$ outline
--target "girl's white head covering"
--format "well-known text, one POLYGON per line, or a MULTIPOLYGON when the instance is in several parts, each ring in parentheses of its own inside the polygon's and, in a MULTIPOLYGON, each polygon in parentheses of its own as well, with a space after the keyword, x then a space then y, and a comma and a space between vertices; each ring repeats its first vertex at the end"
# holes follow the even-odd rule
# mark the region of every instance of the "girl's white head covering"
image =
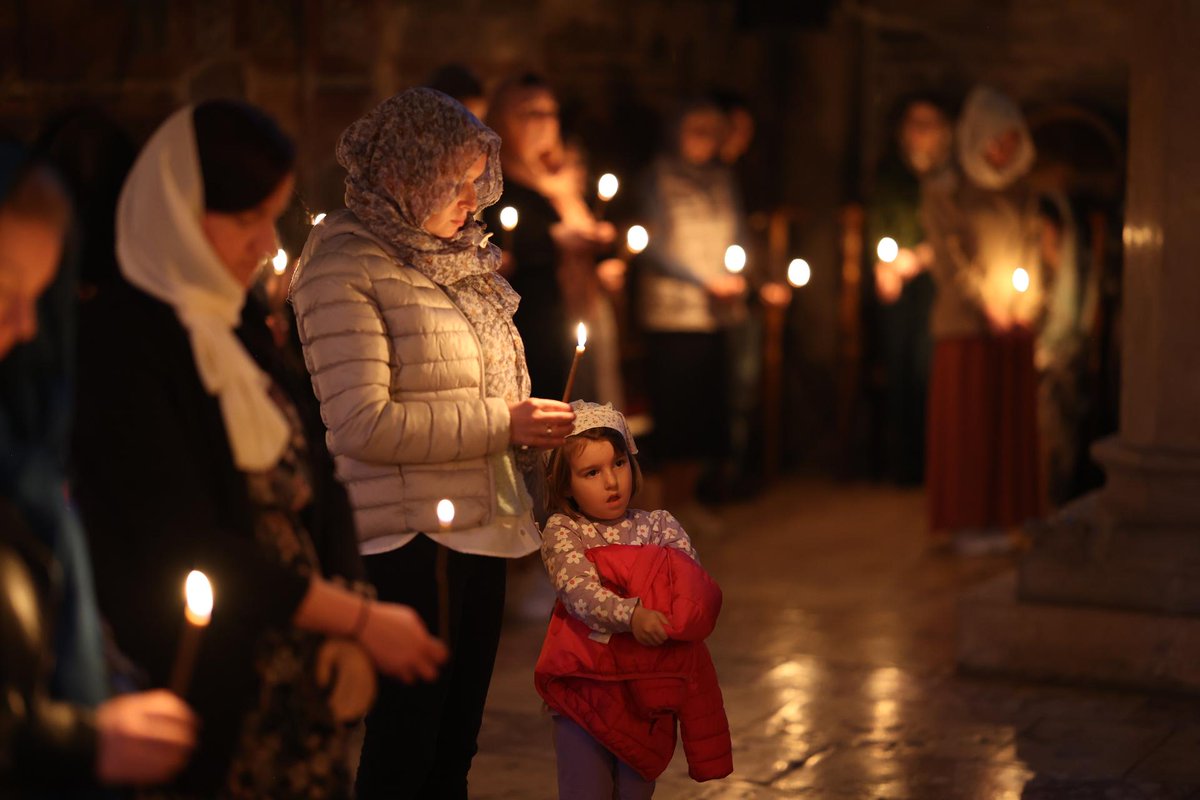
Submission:
POLYGON ((1005 188, 1027 173, 1033 165, 1036 153, 1027 123, 1018 106, 1007 96, 987 86, 978 86, 969 93, 958 122, 956 140, 959 162, 964 172, 971 181, 982 188, 997 190, 1005 188), (985 158, 984 153, 988 141, 1015 129, 1020 137, 1016 152, 1007 165, 998 170, 985 158))
POLYGON ((116 216, 116 250, 121 272, 137 288, 170 305, 189 334, 197 371, 206 390, 218 398, 234 462, 242 471, 255 472, 271 468, 281 458, 291 433, 287 421, 268 393, 270 380, 249 355, 235 334, 247 291, 223 264, 200 227, 204 209, 203 182, 193 123, 193 108, 189 106, 173 114, 160 126, 141 151, 121 191, 116 216))
POLYGON ((606 428, 611 429, 621 434, 625 441, 630 454, 637 454, 638 450, 625 418, 619 411, 615 410, 611 403, 599 404, 576 399, 570 404, 576 415, 571 433, 572 436, 594 428, 606 428))

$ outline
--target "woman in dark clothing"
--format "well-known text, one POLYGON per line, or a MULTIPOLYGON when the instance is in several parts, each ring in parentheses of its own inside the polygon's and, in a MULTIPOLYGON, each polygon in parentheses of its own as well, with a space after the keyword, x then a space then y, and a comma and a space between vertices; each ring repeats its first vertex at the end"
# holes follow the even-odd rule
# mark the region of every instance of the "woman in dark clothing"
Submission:
POLYGON ((534 397, 558 397, 562 394, 575 345, 574 321, 567 318, 560 278, 560 250, 551 231, 562 221, 552 201, 559 177, 550 163, 560 148, 558 104, 549 86, 535 75, 526 75, 500 86, 491 103, 487 123, 502 139, 501 159, 504 173, 504 192, 498 201, 483 213, 489 230, 500 232, 499 210, 511 206, 519 212, 519 225, 509 234, 496 233, 504 256, 502 272, 522 299, 513 318, 523 340, 534 397))
POLYGON ((70 365, 73 354, 74 276, 68 266, 57 271, 70 209, 63 189, 46 168, 12 145, 0 145, 0 682, 0 795, 7 797, 56 792, 80 793, 100 785, 157 783, 172 777, 184 764, 194 741, 195 719, 180 699, 162 690, 109 698, 90 566, 82 530, 66 498, 65 466, 70 412, 70 365))
POLYGON ((246 104, 212 101, 170 116, 144 148, 123 189, 117 215, 117 253, 123 278, 87 308, 83 323, 76 451, 79 499, 93 544, 100 606, 112 623, 117 642, 160 686, 169 674, 180 630, 180 586, 189 569, 210 575, 216 599, 211 623, 204 632, 188 696, 204 722, 197 754, 174 790, 183 794, 243 797, 349 797, 345 724, 366 712, 374 693, 372 661, 384 672, 406 679, 433 676, 445 653, 409 608, 372 601, 363 584, 342 492, 335 484, 305 406, 311 401, 274 368, 268 334, 258 323, 240 325, 247 284, 276 245, 274 225, 292 190, 292 145, 269 118, 246 104))

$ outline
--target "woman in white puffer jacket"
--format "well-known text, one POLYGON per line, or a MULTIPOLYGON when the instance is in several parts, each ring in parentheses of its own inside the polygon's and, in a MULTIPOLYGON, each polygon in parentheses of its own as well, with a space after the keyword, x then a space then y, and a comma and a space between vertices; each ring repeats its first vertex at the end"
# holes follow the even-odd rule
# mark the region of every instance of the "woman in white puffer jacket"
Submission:
POLYGON ((498 643, 504 599, 505 560, 533 553, 540 544, 525 479, 538 479, 536 450, 562 445, 575 417, 568 404, 531 398, 522 342, 511 318, 520 298, 496 272, 500 254, 474 216, 500 197, 499 138, 452 98, 430 89, 411 89, 389 99, 344 131, 336 155, 347 171, 346 211, 335 213, 313 229, 297 268, 291 292, 306 361, 328 430, 328 444, 351 499, 366 567, 382 598, 411 605, 431 627, 446 619, 453 662, 435 684, 412 687, 385 681, 368 724, 357 783, 358 797, 463 797, 498 643), (457 512, 450 526, 440 525, 435 511, 441 498, 453 500, 457 512), (435 573, 439 557, 448 561, 449 593, 440 598, 435 573))

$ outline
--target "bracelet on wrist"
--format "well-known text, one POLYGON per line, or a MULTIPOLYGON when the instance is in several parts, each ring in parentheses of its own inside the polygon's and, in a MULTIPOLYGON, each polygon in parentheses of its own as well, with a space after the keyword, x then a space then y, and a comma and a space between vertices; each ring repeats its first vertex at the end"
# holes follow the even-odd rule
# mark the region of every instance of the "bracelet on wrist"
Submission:
POLYGON ((371 602, 366 596, 362 596, 360 605, 354 626, 350 637, 355 640, 359 640, 366 626, 369 619, 371 602))

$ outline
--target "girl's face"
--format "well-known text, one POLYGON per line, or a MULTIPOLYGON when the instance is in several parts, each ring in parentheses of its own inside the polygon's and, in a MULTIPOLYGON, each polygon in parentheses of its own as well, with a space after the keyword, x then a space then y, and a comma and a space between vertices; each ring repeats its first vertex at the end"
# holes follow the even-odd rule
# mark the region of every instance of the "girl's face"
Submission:
POLYGON ((478 197, 476 189, 476 181, 482 176, 487 164, 487 157, 485 153, 472 163, 461 177, 459 190, 456 195, 447 205, 431 214, 422 225, 424 230, 434 236, 445 239, 453 238, 466 222, 467 218, 476 211, 478 204, 478 197))
POLYGON ((0 359, 4 358, 16 344, 32 340, 37 332, 37 301, 55 276, 62 251, 61 234, 46 224, 10 213, 0 212, 0 359))
POLYGON ((258 268, 278 250, 278 244, 275 223, 288 205, 294 185, 294 176, 288 174, 269 196, 256 206, 245 211, 233 213, 206 211, 200 222, 205 236, 224 265, 241 285, 249 287, 258 268))
POLYGON ((598 521, 616 520, 624 515, 630 503, 633 480, 632 467, 628 456, 615 451, 613 445, 607 440, 580 439, 578 446, 569 454, 570 476, 570 496, 584 515, 598 521))

